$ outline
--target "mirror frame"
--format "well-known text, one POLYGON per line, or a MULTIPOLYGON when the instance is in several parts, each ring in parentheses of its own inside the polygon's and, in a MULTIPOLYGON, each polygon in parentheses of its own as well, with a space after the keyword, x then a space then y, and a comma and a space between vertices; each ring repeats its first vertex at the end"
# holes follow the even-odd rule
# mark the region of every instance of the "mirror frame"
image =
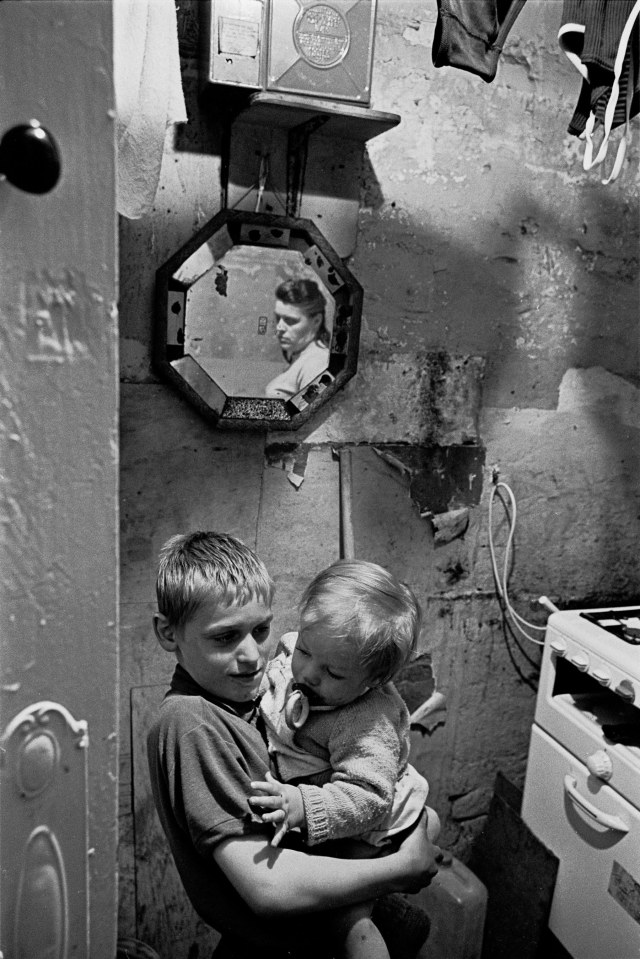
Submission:
POLYGON ((225 209, 214 217, 156 271, 157 315, 154 325, 153 364, 156 371, 217 427, 283 430, 298 428, 331 399, 356 373, 357 368, 363 289, 313 222, 305 219, 225 209), (202 275, 188 281, 181 281, 174 275, 196 251, 217 234, 223 234, 226 241, 224 252, 237 245, 295 250, 302 254, 305 264, 314 270, 335 301, 336 306, 329 352, 328 369, 306 385, 304 389, 288 400, 262 397, 229 396, 184 349, 188 290, 202 275))

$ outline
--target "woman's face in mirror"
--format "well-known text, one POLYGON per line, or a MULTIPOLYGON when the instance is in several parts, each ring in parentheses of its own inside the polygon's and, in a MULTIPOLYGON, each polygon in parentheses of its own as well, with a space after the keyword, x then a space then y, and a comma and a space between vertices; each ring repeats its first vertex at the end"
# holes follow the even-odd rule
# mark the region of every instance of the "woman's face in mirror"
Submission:
POLYGON ((283 351, 290 357, 300 354, 315 338, 322 323, 322 313, 310 317, 300 307, 277 300, 275 308, 276 324, 276 335, 283 351))

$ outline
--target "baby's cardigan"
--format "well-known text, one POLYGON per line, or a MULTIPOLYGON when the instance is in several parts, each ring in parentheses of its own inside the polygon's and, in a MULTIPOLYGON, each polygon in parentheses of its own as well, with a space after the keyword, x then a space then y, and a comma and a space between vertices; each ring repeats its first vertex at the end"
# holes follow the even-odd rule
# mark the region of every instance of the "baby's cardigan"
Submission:
POLYGON ((312 711, 303 727, 295 733, 295 745, 326 761, 326 771, 312 777, 312 782, 298 782, 294 761, 290 756, 278 756, 278 725, 283 719, 280 708, 285 686, 291 682, 290 661, 296 634, 286 634, 281 641, 281 653, 267 666, 261 708, 277 773, 283 781, 296 781, 302 794, 307 827, 307 842, 311 845, 329 840, 362 835, 380 824, 391 809, 396 783, 406 768, 409 754, 409 715, 406 705, 391 682, 371 690, 352 703, 329 711, 312 711))

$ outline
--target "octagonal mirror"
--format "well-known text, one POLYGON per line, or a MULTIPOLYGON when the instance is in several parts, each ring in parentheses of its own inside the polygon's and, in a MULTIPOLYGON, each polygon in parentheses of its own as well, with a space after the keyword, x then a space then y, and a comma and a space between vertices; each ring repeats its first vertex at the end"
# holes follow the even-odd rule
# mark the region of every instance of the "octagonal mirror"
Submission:
POLYGON ((295 429, 326 403, 356 373, 363 289, 312 221, 225 209, 210 221, 157 271, 158 312, 154 341, 154 367, 217 427, 295 429))

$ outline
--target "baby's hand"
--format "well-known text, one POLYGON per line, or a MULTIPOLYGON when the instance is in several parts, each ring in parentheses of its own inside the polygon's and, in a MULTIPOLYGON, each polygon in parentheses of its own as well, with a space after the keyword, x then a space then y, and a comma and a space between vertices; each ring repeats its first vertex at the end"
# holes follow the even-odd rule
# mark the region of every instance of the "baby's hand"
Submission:
POLYGON ((278 782, 268 771, 264 782, 251 782, 251 788, 256 790, 256 794, 249 797, 250 806, 259 808, 261 817, 264 822, 270 822, 277 826, 276 832, 271 841, 271 846, 278 846, 288 829, 305 825, 304 810, 301 791, 296 787, 278 782))

